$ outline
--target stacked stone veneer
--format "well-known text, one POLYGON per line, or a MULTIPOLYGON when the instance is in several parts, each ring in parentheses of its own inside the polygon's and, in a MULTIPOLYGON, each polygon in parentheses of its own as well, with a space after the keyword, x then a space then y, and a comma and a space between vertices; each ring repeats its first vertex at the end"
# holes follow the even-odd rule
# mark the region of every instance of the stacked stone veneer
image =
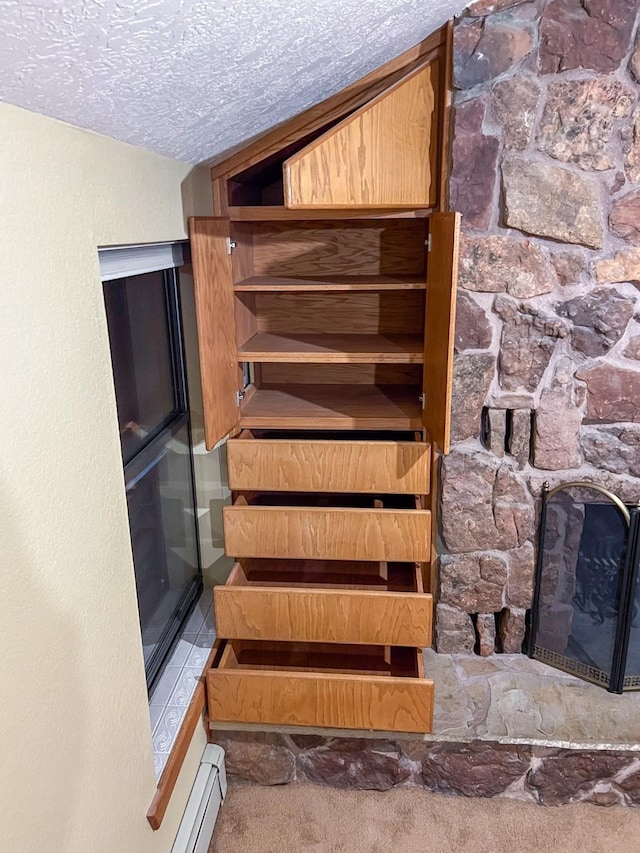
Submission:
POLYGON ((436 631, 437 649, 443 652, 518 652, 521 648, 532 598, 536 521, 542 483, 588 478, 609 487, 630 502, 640 500, 640 241, 640 35, 636 41, 638 0, 478 0, 455 25, 453 142, 450 205, 463 213, 454 378, 453 447, 442 468, 441 533, 436 631))
POLYGON ((215 732, 214 739, 224 748, 227 772, 231 780, 266 785, 277 785, 303 781, 347 789, 386 790, 396 787, 420 787, 430 791, 456 795, 488 797, 504 796, 546 805, 557 805, 580 801, 604 805, 640 805, 640 753, 564 749, 486 742, 430 744, 420 740, 331 738, 312 735, 290 735, 271 733, 215 732))

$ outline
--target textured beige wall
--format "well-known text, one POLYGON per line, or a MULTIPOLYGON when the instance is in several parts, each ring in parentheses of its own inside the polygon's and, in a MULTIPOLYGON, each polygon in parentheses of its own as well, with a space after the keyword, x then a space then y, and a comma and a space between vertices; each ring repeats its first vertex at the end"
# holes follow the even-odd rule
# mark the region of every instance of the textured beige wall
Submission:
POLYGON ((205 743, 200 731, 191 748, 163 826, 153 834, 144 816, 155 790, 152 748, 107 335, 96 247, 100 245, 171 240, 185 237, 183 202, 187 212, 208 213, 207 174, 191 173, 190 166, 0 103, 0 405, 2 409, 0 452, 0 849, 20 853, 103 853, 141 853, 169 850, 205 743))

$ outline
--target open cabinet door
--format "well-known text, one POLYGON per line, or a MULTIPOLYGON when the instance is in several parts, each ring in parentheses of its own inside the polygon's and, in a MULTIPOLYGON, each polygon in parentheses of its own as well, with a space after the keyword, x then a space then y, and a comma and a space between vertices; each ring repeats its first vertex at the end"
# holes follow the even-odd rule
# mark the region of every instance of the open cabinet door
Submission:
POLYGON ((427 263, 427 277, 423 390, 424 397, 423 422, 432 440, 445 455, 450 450, 450 430, 457 277, 458 265, 460 214, 455 212, 433 213, 429 219, 430 250, 427 263))
POLYGON ((229 239, 229 221, 223 218, 193 217, 188 220, 195 291, 195 295, 206 446, 208 451, 237 425, 239 418, 237 395, 238 388, 236 354, 233 278, 229 239))

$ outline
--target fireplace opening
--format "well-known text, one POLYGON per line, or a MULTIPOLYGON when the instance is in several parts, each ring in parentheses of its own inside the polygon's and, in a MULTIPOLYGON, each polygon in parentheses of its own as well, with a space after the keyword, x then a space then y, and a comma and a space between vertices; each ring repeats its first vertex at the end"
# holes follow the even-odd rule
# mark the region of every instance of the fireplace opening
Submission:
POLYGON ((540 525, 536 583, 530 629, 529 656, 617 693, 640 689, 640 596, 638 586, 638 567, 640 560, 640 509, 636 506, 627 506, 614 494, 595 483, 566 483, 553 489, 544 488, 540 525))

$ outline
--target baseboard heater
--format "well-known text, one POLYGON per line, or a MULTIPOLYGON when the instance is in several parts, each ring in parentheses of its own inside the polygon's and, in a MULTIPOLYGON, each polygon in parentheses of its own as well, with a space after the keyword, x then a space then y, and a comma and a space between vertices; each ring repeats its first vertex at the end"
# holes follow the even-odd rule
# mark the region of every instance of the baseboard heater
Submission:
POLYGON ((171 853, 207 853, 219 810, 226 795, 227 787, 224 758, 224 751, 219 745, 211 744, 206 747, 171 853))

